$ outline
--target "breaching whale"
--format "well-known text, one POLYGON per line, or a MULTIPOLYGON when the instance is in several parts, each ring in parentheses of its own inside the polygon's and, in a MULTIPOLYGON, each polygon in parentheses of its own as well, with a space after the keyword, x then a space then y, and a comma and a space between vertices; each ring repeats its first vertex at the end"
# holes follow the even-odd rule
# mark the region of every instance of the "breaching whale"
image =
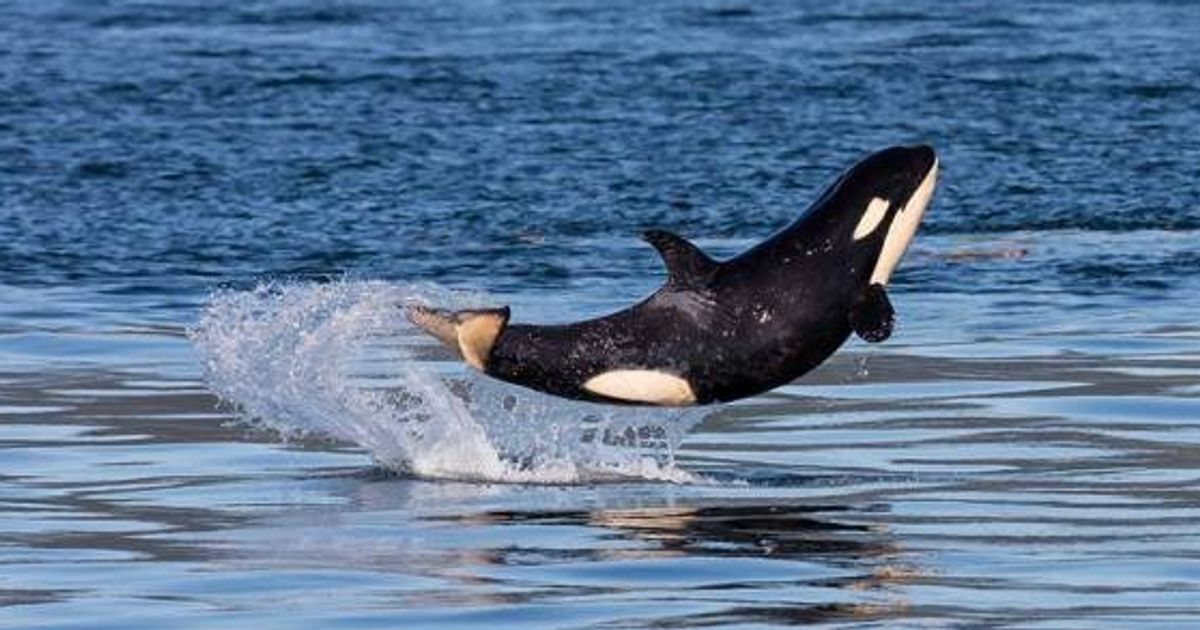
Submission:
POLYGON ((794 222, 743 253, 725 261, 715 261, 686 239, 666 231, 650 230, 642 237, 660 253, 668 275, 662 287, 638 304, 600 318, 563 325, 510 324, 508 307, 454 311, 409 305, 406 314, 411 321, 458 352, 467 364, 497 379, 567 398, 611 403, 678 406, 725 402, 754 395, 787 383, 819 365, 855 333, 868 342, 880 342, 891 336, 895 316, 885 288, 932 198, 939 162, 933 149, 925 145, 890 148, 869 155, 846 171, 794 222))

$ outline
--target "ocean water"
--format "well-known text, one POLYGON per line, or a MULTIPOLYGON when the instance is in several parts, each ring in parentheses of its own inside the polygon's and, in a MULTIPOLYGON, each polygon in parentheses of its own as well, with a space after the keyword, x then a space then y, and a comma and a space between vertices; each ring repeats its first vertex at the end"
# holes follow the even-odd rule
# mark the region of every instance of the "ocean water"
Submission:
POLYGON ((1193 628, 1200 624, 1200 319, 1200 12, 1189 2, 639 2, 16 0, 0 3, 0 628, 779 627, 1193 628), (405 303, 510 304, 518 321, 565 321, 605 313, 645 296, 662 282, 659 259, 636 235, 648 227, 678 231, 718 256, 735 254, 793 218, 842 170, 873 149, 916 141, 937 147, 943 172, 934 203, 890 290, 900 327, 884 345, 851 342, 821 369, 775 392, 729 405, 695 410, 645 410, 560 401, 469 374, 402 320, 405 303))

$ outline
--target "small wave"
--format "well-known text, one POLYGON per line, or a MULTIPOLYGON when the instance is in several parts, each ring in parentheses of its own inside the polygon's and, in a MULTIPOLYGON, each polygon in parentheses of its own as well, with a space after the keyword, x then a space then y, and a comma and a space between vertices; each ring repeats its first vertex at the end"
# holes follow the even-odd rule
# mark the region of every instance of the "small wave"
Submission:
POLYGON ((827 13, 805 13, 801 18, 804 23, 816 25, 835 23, 860 23, 864 24, 877 23, 893 24, 934 21, 939 17, 928 13, 914 11, 880 11, 876 12, 846 13, 833 12, 827 13))
POLYGON ((699 14, 703 16, 711 18, 722 19, 744 18, 754 16, 755 12, 753 8, 749 6, 730 6, 726 7, 719 7, 703 10, 699 14))
POLYGON ((956 34, 944 32, 918 34, 903 40, 900 46, 907 49, 926 48, 958 48, 970 46, 976 42, 976 38, 969 34, 956 34))
POLYGON ((446 363, 422 359, 428 344, 405 319, 400 307, 409 303, 431 303, 458 308, 486 303, 482 296, 458 294, 436 287, 347 280, 326 284, 265 284, 251 291, 221 291, 211 297, 197 326, 188 333, 201 357, 207 382, 214 392, 237 409, 244 420, 287 436, 318 435, 356 444, 366 450, 378 465, 400 472, 431 478, 530 483, 582 483, 629 479, 693 482, 695 477, 675 465, 674 452, 686 433, 706 415, 703 410, 633 408, 566 401, 469 373, 455 378, 446 363))
POLYGON ((339 25, 355 25, 370 21, 373 12, 365 7, 360 7, 337 5, 337 6, 317 8, 273 8, 266 10, 245 10, 237 14, 232 21, 239 24, 274 26, 316 26, 339 25))
POLYGON ((129 175, 131 168, 127 162, 116 160, 95 159, 97 160, 86 160, 77 165, 72 171, 75 176, 82 178, 105 178, 120 179, 129 175))

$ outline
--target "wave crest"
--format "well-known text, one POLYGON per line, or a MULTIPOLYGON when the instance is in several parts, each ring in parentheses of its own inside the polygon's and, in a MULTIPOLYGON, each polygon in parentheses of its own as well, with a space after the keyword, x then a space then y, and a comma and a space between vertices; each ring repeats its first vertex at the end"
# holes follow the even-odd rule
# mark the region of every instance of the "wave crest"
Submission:
POLYGON ((402 285, 376 281, 343 281, 327 284, 265 284, 251 291, 224 291, 213 294, 189 336, 200 355, 207 383, 220 398, 233 405, 242 419, 288 436, 319 435, 359 445, 382 467, 423 477, 530 483, 579 483, 630 478, 690 482, 693 476, 675 465, 674 452, 686 433, 705 416, 704 410, 619 407, 564 400, 495 381, 460 366, 427 358, 428 341, 403 317, 403 304, 419 303, 462 308, 487 302, 484 296, 453 292, 431 285, 402 285))

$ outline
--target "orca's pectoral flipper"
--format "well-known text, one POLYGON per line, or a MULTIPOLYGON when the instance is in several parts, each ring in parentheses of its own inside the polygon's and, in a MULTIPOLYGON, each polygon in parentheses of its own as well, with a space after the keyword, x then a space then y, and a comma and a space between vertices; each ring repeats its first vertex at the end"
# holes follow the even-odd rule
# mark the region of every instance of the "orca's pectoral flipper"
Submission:
POLYGON ((849 320, 854 331, 859 337, 868 342, 875 343, 884 341, 890 336, 893 330, 895 321, 895 313, 883 285, 876 283, 866 288, 860 296, 856 299, 849 312, 849 320))
POLYGON ((482 371, 497 339, 509 320, 510 312, 509 307, 452 311, 416 305, 408 305, 404 311, 408 320, 442 342, 448 347, 458 352, 467 363, 482 371))
POLYGON ((660 253, 668 273, 668 284, 676 288, 697 288, 706 286, 712 279, 719 264, 708 256, 694 244, 675 234, 662 230, 649 230, 643 233, 642 238, 654 247, 660 253))

